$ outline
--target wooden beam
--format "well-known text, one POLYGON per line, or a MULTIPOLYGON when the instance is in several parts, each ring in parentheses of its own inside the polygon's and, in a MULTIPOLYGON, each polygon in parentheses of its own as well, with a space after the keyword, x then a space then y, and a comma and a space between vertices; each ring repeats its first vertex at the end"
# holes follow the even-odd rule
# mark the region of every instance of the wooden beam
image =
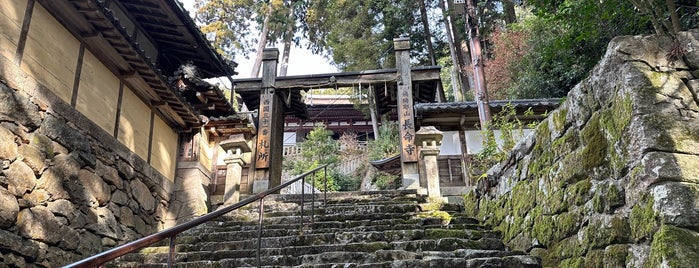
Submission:
POLYGON ((210 127, 210 129, 209 130, 212 135, 216 137, 219 137, 219 134, 216 128, 217 127, 210 127))
MULTIPOLYGON (((274 85, 276 89, 294 89, 303 88, 303 89, 324 87, 334 87, 335 85, 342 87, 352 86, 360 84, 365 85, 376 85, 394 82, 397 80, 397 69, 383 69, 381 70, 374 70, 358 72, 332 73, 279 77, 274 85), (331 78, 336 81, 333 84, 331 78)), ((420 82, 440 79, 439 75, 441 68, 440 66, 431 66, 427 67, 417 67, 411 69, 412 82, 420 82)), ((237 92, 259 91, 261 88, 261 78, 246 79, 234 80, 237 92)))
POLYGON ((207 104, 208 102, 208 98, 201 92, 196 92, 196 96, 199 101, 204 104, 207 104))
POLYGON ((156 107, 156 108, 165 118, 171 122, 171 126, 175 125, 180 126, 186 126, 187 124, 177 112, 172 109, 169 105, 161 105, 156 107))

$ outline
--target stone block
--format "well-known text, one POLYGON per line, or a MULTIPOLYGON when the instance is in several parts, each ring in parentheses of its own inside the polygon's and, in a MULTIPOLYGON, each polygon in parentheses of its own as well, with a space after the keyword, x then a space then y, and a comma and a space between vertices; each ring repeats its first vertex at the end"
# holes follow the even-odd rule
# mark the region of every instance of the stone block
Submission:
POLYGON ((39 246, 34 242, 28 241, 17 235, 8 231, 0 230, 0 247, 3 253, 15 253, 25 257, 30 260, 34 260, 38 254, 39 246))
POLYGON ((111 188, 98 176, 94 173, 87 170, 83 169, 79 171, 78 180, 83 187, 84 187, 85 193, 91 195, 97 201, 100 206, 105 205, 111 198, 111 188))
POLYGON ((6 159, 12 161, 18 156, 18 149, 19 147, 15 141, 16 137, 11 131, 4 127, 0 126, 0 159, 6 159))
POLYGON ((32 169, 25 163, 21 161, 16 161, 9 165, 8 169, 4 171, 5 176, 7 177, 9 182, 8 189, 13 195, 20 197, 26 193, 34 189, 36 185, 36 178, 32 169))
POLYGON ((40 174, 47 166, 47 160, 45 154, 38 148, 34 146, 24 144, 19 147, 18 154, 19 152, 19 158, 27 164, 36 174, 40 174))
POLYGON ((687 52, 685 56, 685 59, 688 66, 693 69, 699 69, 699 53, 696 52, 699 51, 699 31, 696 29, 678 33, 677 37, 680 43, 687 52))
POLYGON ((121 228, 113 213, 108 209, 104 207, 99 207, 90 209, 91 214, 91 222, 87 224, 86 229, 93 231, 94 233, 104 237, 107 237, 119 240, 122 236, 121 228))
POLYGON ((46 190, 42 189, 35 189, 35 190, 28 193, 23 196, 23 199, 29 202, 30 206, 33 206, 44 205, 48 202, 51 197, 49 193, 46 190))
POLYGON ((57 171, 58 167, 53 166, 46 170, 41 176, 37 182, 36 188, 46 190, 51 196, 51 200, 69 199, 70 195, 69 194, 64 187, 62 178, 65 178, 57 171))
POLYGON ((30 135, 29 145, 30 145, 37 148, 40 152, 42 152, 45 157, 50 159, 53 158, 54 154, 54 149, 53 142, 51 139, 44 135, 35 132, 30 135))
POLYGON ((39 125, 41 121, 41 117, 38 111, 38 107, 32 103, 26 98, 18 94, 13 90, 7 87, 4 83, 0 83, 0 100, 4 100, 0 102, 0 121, 5 121, 16 122, 26 127, 30 130, 36 129, 39 125))
POLYGON ((15 196, 4 188, 0 187, 0 229, 6 229, 13 225, 14 225, 17 215, 19 211, 19 205, 15 196))
POLYGON ((17 218, 17 225, 19 233, 24 237, 39 241, 53 245, 57 244, 62 238, 62 234, 56 231, 61 229, 61 227, 58 221, 50 210, 45 207, 38 206, 29 209, 25 209, 19 212, 17 218))
POLYGON ((691 183, 675 182, 666 182, 651 186, 650 191, 654 201, 653 208, 664 223, 686 228, 699 229, 699 185, 691 183))
POLYGON ((74 204, 69 201, 64 199, 60 199, 52 202, 47 203, 47 208, 53 213, 56 215, 61 216, 68 218, 73 218, 75 213, 76 213, 76 208, 74 204))
POLYGON ((129 185, 131 189, 132 196, 138 203, 143 210, 148 213, 152 213, 154 211, 156 202, 152 194, 146 185, 142 182, 138 180, 132 180, 129 185))
POLYGON ((98 176, 99 176, 105 181, 110 184, 116 186, 117 189, 123 189, 124 185, 123 181, 119 175, 118 171, 114 168, 106 165, 99 161, 98 160, 95 171, 98 176))

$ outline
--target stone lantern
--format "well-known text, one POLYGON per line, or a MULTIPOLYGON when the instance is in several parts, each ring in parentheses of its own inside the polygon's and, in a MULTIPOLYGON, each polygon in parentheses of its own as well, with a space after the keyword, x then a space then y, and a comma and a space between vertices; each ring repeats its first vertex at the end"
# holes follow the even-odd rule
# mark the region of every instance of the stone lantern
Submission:
POLYGON ((420 128, 420 130, 416 132, 415 143, 419 148, 420 153, 419 154, 420 160, 423 164, 427 183, 427 191, 428 197, 441 198, 439 178, 439 169, 437 161, 443 136, 442 132, 431 126, 425 126, 420 128))
POLYGON ((225 184, 225 189, 223 201, 224 201, 224 205, 236 204, 235 203, 239 202, 240 196, 240 186, 243 166, 246 164, 243 157, 244 153, 250 152, 251 150, 243 134, 236 134, 221 142, 219 144, 227 154, 223 160, 227 166, 227 170, 225 184))

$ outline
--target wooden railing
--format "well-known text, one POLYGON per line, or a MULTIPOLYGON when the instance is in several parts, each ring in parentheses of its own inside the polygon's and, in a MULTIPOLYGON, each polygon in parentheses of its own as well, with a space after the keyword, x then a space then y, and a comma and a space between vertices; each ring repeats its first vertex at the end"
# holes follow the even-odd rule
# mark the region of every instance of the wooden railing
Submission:
MULTIPOLYGON (((268 190, 257 194, 237 203, 220 209, 189 221, 164 230, 112 249, 106 251, 80 261, 64 266, 64 268, 74 268, 97 267, 105 263, 127 254, 135 252, 141 249, 169 238, 168 268, 172 266, 174 260, 175 246, 175 241, 178 234, 198 226, 254 202, 259 201, 258 231, 257 248, 257 263, 259 268, 261 263, 260 257, 264 199, 267 196, 278 192, 282 189, 298 181, 305 184, 305 178, 310 174, 313 181, 314 174, 321 169, 325 170, 328 165, 323 165, 300 175, 295 178, 268 190)), ((301 200, 301 229, 304 225, 304 200, 305 194, 302 187, 301 200)), ((316 192, 311 195, 312 196, 310 222, 314 223, 315 205, 315 200, 316 192)), ((324 177, 324 202, 327 202, 327 177, 324 177)), ((315 185, 312 180, 311 185, 315 185)))

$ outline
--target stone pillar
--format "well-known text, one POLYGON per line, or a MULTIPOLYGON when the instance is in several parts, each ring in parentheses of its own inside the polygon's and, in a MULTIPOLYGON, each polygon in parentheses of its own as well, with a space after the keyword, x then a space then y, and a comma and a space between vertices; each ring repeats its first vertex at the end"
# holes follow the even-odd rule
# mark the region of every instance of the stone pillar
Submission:
POLYGON ((398 103, 397 108, 399 125, 401 153, 402 186, 406 189, 420 189, 418 162, 418 152, 414 142, 415 136, 415 126, 413 108, 413 97, 410 58, 410 39, 406 37, 394 39, 394 47, 396 55, 396 65, 399 78, 397 82, 397 91, 398 103))
POLYGON ((281 184, 281 175, 283 151, 284 109, 282 99, 275 91, 274 87, 276 78, 276 74, 279 52, 276 48, 264 49, 263 56, 263 67, 262 86, 260 94, 259 115, 259 120, 255 156, 255 180, 253 183, 253 194, 258 193, 281 184))
POLYGON ((243 168, 246 163, 244 162, 243 154, 251 151, 245 139, 243 134, 236 134, 238 135, 233 135, 219 144, 226 153, 226 157, 223 159, 227 166, 227 171, 225 181, 225 189, 223 201, 223 205, 228 205, 237 203, 240 199, 240 186, 243 168))
POLYGON ((431 126, 424 127, 421 127, 419 131, 416 132, 416 143, 420 146, 419 151, 420 160, 424 169, 424 173, 426 177, 427 185, 427 191, 428 197, 441 198, 439 170, 437 159, 440 151, 441 142, 443 137, 442 132, 431 126))

